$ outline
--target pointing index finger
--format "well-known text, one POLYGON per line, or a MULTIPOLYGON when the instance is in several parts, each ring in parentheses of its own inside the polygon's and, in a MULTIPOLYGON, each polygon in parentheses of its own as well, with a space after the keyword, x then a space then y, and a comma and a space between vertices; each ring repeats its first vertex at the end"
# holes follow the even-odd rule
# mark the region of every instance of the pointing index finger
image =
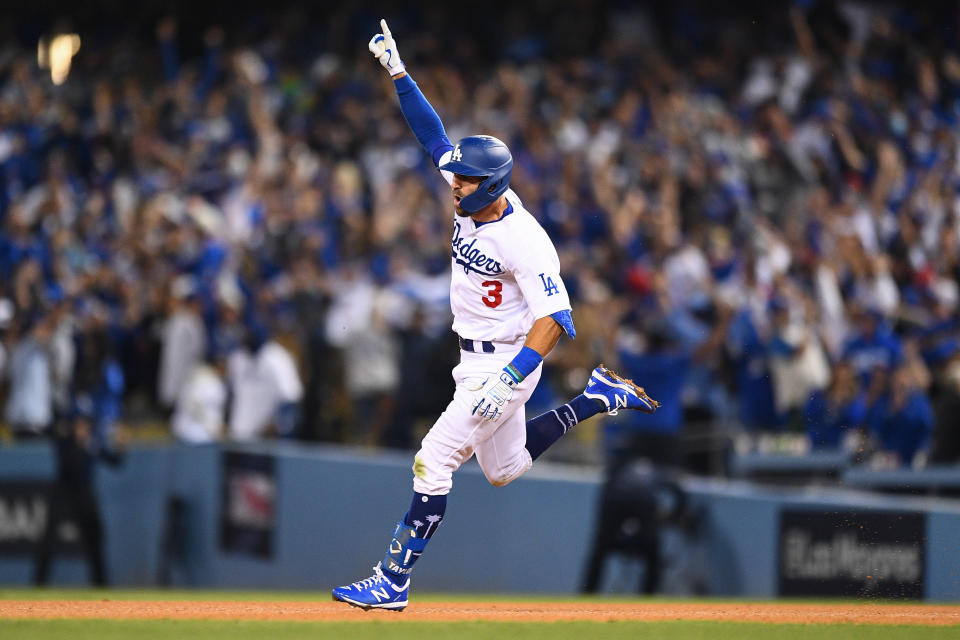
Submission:
POLYGON ((380 23, 381 25, 382 32, 385 36, 389 37, 391 34, 389 28, 385 19, 381 19, 380 23))

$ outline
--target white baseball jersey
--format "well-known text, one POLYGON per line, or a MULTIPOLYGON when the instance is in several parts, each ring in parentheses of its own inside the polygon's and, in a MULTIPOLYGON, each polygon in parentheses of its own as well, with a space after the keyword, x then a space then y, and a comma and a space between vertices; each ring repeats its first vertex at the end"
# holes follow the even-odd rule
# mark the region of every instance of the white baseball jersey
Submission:
MULTIPOLYGON (((509 206, 499 220, 479 224, 469 217, 455 216, 452 240, 452 275, 450 291, 451 309, 454 315, 453 330, 461 337, 472 340, 514 343, 526 336, 536 319, 571 308, 568 294, 560 275, 559 258, 550 238, 512 190, 508 190, 505 195, 509 206)), ((441 172, 448 183, 452 182, 452 173, 441 172)), ((441 165, 449 159, 450 151, 439 160, 441 165)))

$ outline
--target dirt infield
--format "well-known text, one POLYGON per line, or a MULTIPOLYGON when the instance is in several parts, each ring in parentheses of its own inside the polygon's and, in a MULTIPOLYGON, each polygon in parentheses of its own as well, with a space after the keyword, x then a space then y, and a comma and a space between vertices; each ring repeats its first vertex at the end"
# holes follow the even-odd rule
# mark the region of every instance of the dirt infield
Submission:
POLYGON ((630 620, 637 621, 712 620, 769 623, 808 623, 831 624, 840 623, 906 625, 960 625, 960 606, 873 604, 696 603, 566 603, 414 602, 404 612, 374 611, 366 612, 334 602, 139 601, 99 600, 0 601, 0 618, 34 619, 41 618, 279 620, 295 621, 457 621, 472 620, 534 622, 581 620, 599 621, 630 620))

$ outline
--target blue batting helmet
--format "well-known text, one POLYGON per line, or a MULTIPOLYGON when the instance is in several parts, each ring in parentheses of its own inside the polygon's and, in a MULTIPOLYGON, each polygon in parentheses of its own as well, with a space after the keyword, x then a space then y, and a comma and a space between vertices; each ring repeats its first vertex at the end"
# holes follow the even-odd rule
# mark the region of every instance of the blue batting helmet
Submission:
POLYGON ((450 160, 439 167, 440 170, 468 176, 484 177, 475 191, 462 199, 459 206, 469 213, 475 213, 495 201, 506 192, 509 187, 513 164, 512 156, 507 146, 497 138, 486 135, 477 135, 463 138, 455 145, 450 160))

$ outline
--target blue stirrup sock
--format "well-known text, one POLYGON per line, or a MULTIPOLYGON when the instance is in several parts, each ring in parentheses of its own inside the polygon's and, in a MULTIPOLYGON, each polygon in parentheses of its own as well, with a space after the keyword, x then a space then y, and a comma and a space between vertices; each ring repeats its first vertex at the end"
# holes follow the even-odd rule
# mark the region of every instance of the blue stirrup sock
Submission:
POLYGON ((603 411, 602 404, 581 394, 568 403, 541 415, 526 422, 527 437, 525 446, 534 461, 571 428, 577 424, 603 411))
POLYGON ((397 525, 387 551, 381 563, 381 569, 398 583, 403 581, 403 577, 409 575, 412 571, 413 565, 420 556, 425 548, 428 540, 423 538, 417 538, 415 526, 406 525, 401 520, 397 525))
POLYGON ((428 495, 415 492, 409 511, 397 525, 387 551, 380 567, 396 582, 402 582, 404 578, 412 572, 413 565, 422 554, 429 540, 436 531, 442 521, 446 506, 447 495, 428 495))
POLYGON ((428 539, 434 534, 442 521, 447 502, 447 495, 429 495, 415 492, 410 507, 403 521, 405 525, 414 527, 417 537, 428 539))

